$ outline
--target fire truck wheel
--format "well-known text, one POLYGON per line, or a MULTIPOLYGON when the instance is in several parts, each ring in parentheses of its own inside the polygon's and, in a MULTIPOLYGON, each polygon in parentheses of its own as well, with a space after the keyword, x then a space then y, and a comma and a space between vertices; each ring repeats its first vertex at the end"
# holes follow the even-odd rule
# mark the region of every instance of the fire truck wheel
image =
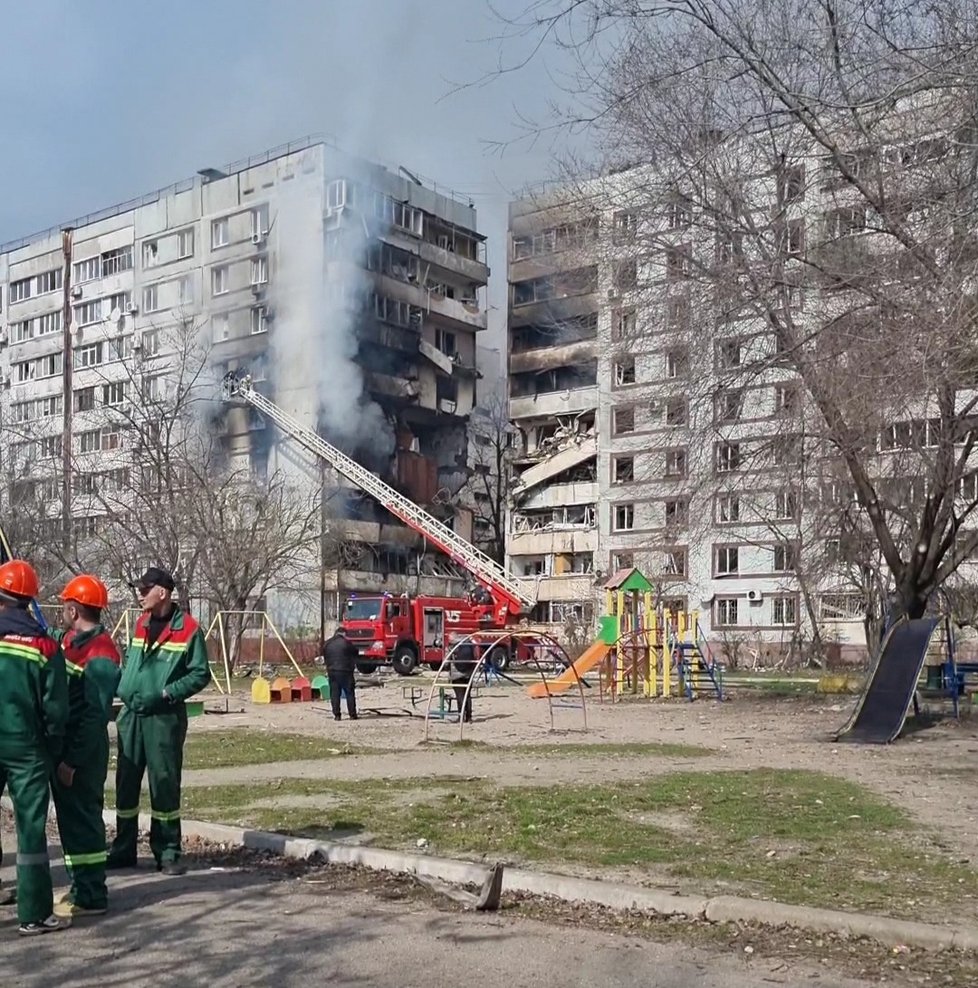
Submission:
POLYGON ((356 667, 358 672, 364 675, 371 675, 376 672, 379 666, 379 663, 373 662, 358 662, 356 667))
POLYGON ((398 674, 406 676, 411 675, 415 670, 418 664, 417 655, 414 649, 409 645, 401 645, 395 651, 392 657, 392 665, 394 669, 398 674))
POLYGON ((488 660, 495 669, 501 672, 505 672, 510 663, 510 655, 508 650, 503 647, 496 647, 490 652, 488 660))

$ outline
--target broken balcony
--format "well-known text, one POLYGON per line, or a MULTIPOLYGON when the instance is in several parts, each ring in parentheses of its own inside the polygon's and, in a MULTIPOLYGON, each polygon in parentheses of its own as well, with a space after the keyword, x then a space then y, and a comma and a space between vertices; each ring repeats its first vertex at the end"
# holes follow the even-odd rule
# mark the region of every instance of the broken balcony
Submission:
POLYGON ((580 413, 596 407, 597 397, 597 360, 589 360, 573 366, 563 366, 512 374, 510 381, 510 416, 514 419, 552 415, 556 416, 580 413))

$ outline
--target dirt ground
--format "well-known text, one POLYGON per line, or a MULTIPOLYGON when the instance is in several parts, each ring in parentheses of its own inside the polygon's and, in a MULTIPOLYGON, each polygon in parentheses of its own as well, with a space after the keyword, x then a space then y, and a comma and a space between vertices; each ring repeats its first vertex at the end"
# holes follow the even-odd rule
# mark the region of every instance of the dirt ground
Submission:
POLYGON ((758 768, 820 770, 853 781, 904 807, 921 824, 940 831, 951 855, 978 865, 975 843, 978 808, 978 714, 912 731, 890 746, 861 746, 833 743, 832 736, 845 722, 856 699, 849 697, 770 698, 743 692, 728 700, 599 702, 596 689, 589 691, 584 711, 577 696, 570 705, 554 706, 552 732, 547 700, 530 700, 523 689, 508 684, 485 689, 474 703, 475 722, 464 729, 465 740, 496 746, 661 742, 710 748, 715 754, 699 758, 596 756, 584 752, 553 757, 544 752, 486 750, 437 744, 459 740, 459 724, 435 720, 429 723, 429 745, 423 745, 425 696, 415 708, 401 694, 405 685, 430 685, 430 680, 418 675, 410 680, 391 678, 381 687, 358 689, 361 719, 336 723, 323 703, 254 706, 245 693, 207 703, 207 708, 230 711, 193 720, 193 732, 243 727, 321 735, 343 744, 383 749, 385 753, 319 761, 192 771, 184 779, 189 786, 291 777, 350 779, 387 777, 486 776, 504 785, 602 781, 692 769, 700 771, 758 768))

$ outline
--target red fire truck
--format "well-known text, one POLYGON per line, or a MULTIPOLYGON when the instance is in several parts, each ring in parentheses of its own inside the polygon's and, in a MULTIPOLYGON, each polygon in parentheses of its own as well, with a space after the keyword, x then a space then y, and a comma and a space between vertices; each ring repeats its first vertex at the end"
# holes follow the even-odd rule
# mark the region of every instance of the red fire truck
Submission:
MULTIPOLYGON (((503 567, 378 477, 320 437, 252 388, 250 377, 239 377, 232 373, 224 378, 224 399, 246 401, 311 452, 325 460, 344 477, 378 501, 387 510, 425 538, 473 576, 478 586, 465 597, 446 597, 379 594, 351 596, 346 604, 341 626, 360 651, 362 671, 371 671, 388 660, 399 674, 409 675, 419 664, 439 664, 455 640, 481 630, 497 631, 510 626, 531 608, 534 602, 503 567)), ((509 661, 510 649, 499 644, 490 658, 500 669, 509 661)))

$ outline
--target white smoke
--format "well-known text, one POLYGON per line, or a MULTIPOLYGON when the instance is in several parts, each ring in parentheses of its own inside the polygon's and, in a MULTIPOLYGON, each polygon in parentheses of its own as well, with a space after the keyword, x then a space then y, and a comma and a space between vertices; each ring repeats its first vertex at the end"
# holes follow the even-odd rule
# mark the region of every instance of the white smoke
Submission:
POLYGON ((348 448, 358 448, 389 455, 394 445, 393 431, 381 408, 366 395, 363 373, 355 360, 358 346, 356 324, 369 285, 360 264, 364 239, 345 237, 340 256, 331 253, 327 269, 325 230, 317 176, 297 176, 283 188, 274 217, 272 234, 279 245, 279 269, 271 275, 274 326, 270 334, 273 379, 278 400, 307 424, 323 426, 328 438, 348 448))

